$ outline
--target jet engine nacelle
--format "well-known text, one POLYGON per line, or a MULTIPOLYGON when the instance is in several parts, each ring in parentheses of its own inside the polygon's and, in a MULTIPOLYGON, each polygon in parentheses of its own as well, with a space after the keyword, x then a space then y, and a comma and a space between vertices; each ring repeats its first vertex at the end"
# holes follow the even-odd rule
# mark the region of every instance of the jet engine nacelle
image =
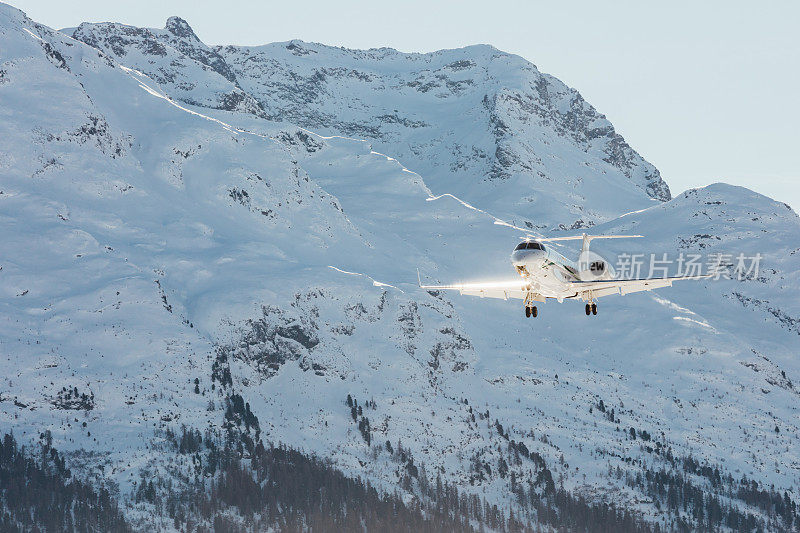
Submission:
POLYGON ((615 272, 611 265, 603 258, 598 254, 588 250, 581 253, 577 262, 579 278, 583 281, 591 281, 613 279, 615 278, 615 272))

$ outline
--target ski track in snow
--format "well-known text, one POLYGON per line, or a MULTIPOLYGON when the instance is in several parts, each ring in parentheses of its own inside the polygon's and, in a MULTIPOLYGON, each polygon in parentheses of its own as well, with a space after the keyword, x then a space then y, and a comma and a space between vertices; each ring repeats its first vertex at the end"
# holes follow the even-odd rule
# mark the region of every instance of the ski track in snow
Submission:
POLYGON ((379 287, 389 287, 397 290, 402 293, 406 292, 396 286, 378 281, 366 274, 355 272, 347 271, 331 265, 328 265, 328 268, 332 269, 341 273, 354 276, 362 276, 367 278, 371 281, 374 286, 379 287))
POLYGON ((340 139, 352 141, 368 143, 367 139, 361 139, 345 136, 336 135, 326 136, 320 134, 303 127, 297 126, 298 129, 307 133, 315 136, 321 139, 327 140, 332 139, 340 139))
POLYGON ((658 303, 666 306, 676 311, 692 315, 697 316, 697 314, 689 309, 680 306, 669 300, 665 298, 660 297, 655 294, 652 294, 653 299, 658 303))
POLYGON ((660 204, 660 203, 658 204, 641 209, 628 212, 625 213, 618 216, 620 217, 617 218, 621 218, 625 217, 629 215, 638 214, 653 208, 660 204))
POLYGON ((658 295, 651 293, 652 299, 658 303, 672 310, 698 318, 691 318, 687 316, 676 316, 672 318, 675 320, 691 322, 707 328, 715 334, 719 334, 719 332, 704 319, 703 319, 696 313, 687 308, 680 306, 669 300, 658 296, 658 295))
MULTIPOLYGON (((455 200, 464 207, 482 214, 492 219, 494 224, 511 228, 522 232, 528 236, 535 236, 531 230, 519 227, 515 225, 497 217, 490 213, 482 209, 476 207, 453 194, 449 193, 443 193, 435 196, 425 182, 423 177, 418 173, 409 169, 401 163, 398 159, 376 151, 371 151, 372 154, 379 155, 386 158, 389 161, 393 161, 399 164, 403 171, 418 176, 420 184, 424 189, 429 198, 425 200, 429 202, 438 200, 444 197, 448 197, 455 200)), ((367 142, 365 139, 363 142, 367 142)))
POLYGON ((714 333, 714 334, 718 334, 718 331, 714 327, 707 323, 687 317, 679 316, 674 316, 673 320, 690 322, 701 326, 708 329, 714 333))
POLYGON ((515 225, 499 218, 486 211, 474 206, 454 195, 449 193, 445 193, 438 195, 431 194, 425 201, 435 201, 445 197, 450 197, 465 207, 480 213, 493 219, 493 224, 508 227, 522 232, 526 234, 526 237, 542 237, 541 235, 537 235, 529 229, 523 228, 515 225))
POLYGON ((34 38, 41 42, 44 42, 44 40, 39 36, 30 31, 28 28, 22 28, 22 29, 34 38))
POLYGON ((187 108, 179 104, 166 95, 156 90, 140 79, 140 76, 145 78, 155 83, 151 78, 137 70, 129 68, 121 64, 117 64, 121 69, 132 77, 139 85, 143 89, 150 94, 166 101, 175 107, 185 112, 218 124, 228 131, 235 134, 243 133, 269 140, 278 144, 280 144, 277 140, 268 136, 235 127, 223 121, 187 108))

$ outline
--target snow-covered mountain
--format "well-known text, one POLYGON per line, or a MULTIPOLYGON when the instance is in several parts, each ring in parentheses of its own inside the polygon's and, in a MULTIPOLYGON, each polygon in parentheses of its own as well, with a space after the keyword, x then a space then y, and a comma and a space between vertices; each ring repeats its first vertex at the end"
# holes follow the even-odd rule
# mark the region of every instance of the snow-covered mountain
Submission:
POLYGON ((596 112, 578 93, 521 58, 484 45, 424 54, 404 54, 391 49, 349 50, 298 41, 255 47, 205 47, 183 19, 172 17, 164 30, 139 29, 117 24, 82 24, 72 36, 108 53, 122 63, 148 74, 175 100, 208 108, 241 111, 276 121, 294 123, 319 133, 368 139, 375 150, 392 155, 422 175, 434 191, 455 194, 469 202, 480 199, 485 206, 506 210, 533 228, 549 228, 556 219, 560 225, 583 227, 628 211, 650 206, 650 199, 669 201, 671 192, 655 168, 633 151, 605 117, 596 112), (601 196, 607 201, 593 205, 588 199, 601 196))
POLYGON ((353 51, 294 41, 253 48, 204 46, 184 20, 171 17, 164 31, 113 24, 85 24, 61 33, 37 24, 12 7, 0 4, 0 208, 3 253, 0 257, 0 421, 20 439, 32 442, 47 429, 75 472, 117 487, 132 520, 173 522, 158 506, 130 500, 142 478, 169 480, 169 492, 189 484, 198 459, 170 449, 168 432, 231 428, 257 418, 259 437, 327 458, 337 468, 411 500, 439 478, 533 523, 545 521, 530 501, 552 484, 590 502, 609 502, 667 528, 705 524, 686 501, 719 501, 726 517, 751 514, 766 529, 793 528, 771 498, 785 495, 790 510, 799 497, 800 345, 800 220, 787 206, 742 188, 719 184, 672 197, 662 179, 577 92, 517 57, 483 46, 418 55, 387 50, 353 51), (579 304, 545 304, 536 320, 525 319, 519 302, 482 300, 418 290, 415 268, 440 281, 514 275, 507 256, 522 235, 510 223, 540 232, 593 225, 592 233, 639 232, 648 238, 596 247, 610 258, 631 254, 716 254, 762 256, 758 275, 685 284, 658 291, 602 300, 600 315, 588 319, 579 304), (655 480, 681 493, 679 505, 652 487, 655 480), (238 418, 235 399, 247 401, 246 416, 238 418), (351 412, 348 395, 363 408, 351 412))

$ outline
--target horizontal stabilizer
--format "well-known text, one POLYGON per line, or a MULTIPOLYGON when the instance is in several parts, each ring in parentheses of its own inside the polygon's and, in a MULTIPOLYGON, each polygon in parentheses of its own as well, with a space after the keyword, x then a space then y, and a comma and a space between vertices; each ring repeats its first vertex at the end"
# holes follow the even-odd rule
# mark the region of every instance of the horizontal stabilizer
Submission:
POLYGON ((588 251, 590 242, 595 239, 609 239, 632 238, 642 238, 644 235, 589 235, 585 234, 578 236, 544 238, 536 239, 540 242, 550 242, 576 240, 582 240, 581 252, 588 251))
POLYGON ((540 242, 553 242, 557 241, 580 240, 585 240, 590 241, 596 239, 608 239, 631 238, 641 238, 645 236, 641 235, 600 235, 592 236, 584 234, 577 236, 545 238, 537 238, 536 240, 540 242))

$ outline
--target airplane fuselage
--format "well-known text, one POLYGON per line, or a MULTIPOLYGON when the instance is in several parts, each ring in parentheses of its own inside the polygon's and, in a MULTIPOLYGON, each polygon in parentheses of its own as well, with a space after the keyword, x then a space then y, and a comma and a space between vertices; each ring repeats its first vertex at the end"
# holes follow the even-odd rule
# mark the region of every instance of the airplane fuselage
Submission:
POLYGON ((613 272, 607 264, 598 256, 590 258, 582 256, 578 262, 570 260, 549 246, 535 241, 520 243, 511 254, 511 262, 515 269, 529 284, 536 296, 559 298, 569 297, 574 293, 573 282, 590 280, 611 279, 613 272))

